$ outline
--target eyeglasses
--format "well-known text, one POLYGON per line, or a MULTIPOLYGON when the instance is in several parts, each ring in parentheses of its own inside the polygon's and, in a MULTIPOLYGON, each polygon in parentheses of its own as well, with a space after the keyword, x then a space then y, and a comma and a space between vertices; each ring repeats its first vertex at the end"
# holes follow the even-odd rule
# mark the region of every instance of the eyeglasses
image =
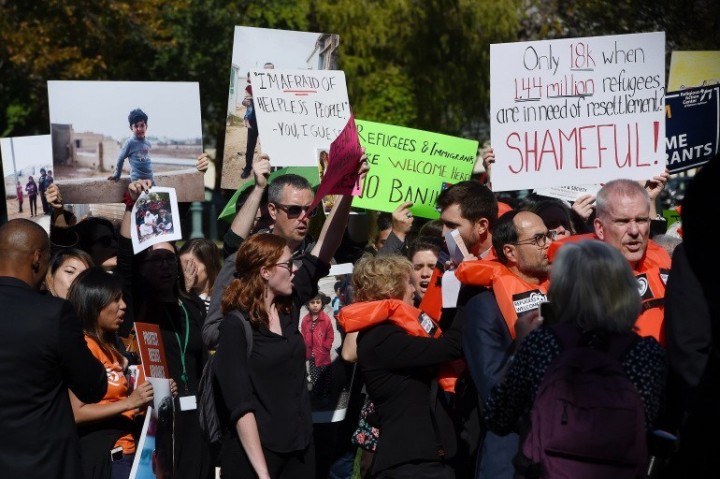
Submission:
POLYGON ((301 262, 298 260, 291 258, 286 261, 280 263, 276 263, 275 266, 279 266, 285 268, 289 271, 292 272, 295 268, 295 270, 299 268, 301 262))
POLYGON ((303 212, 308 212, 308 217, 313 218, 317 212, 317 208, 315 208, 311 211, 309 211, 309 206, 293 205, 286 205, 278 203, 274 203, 276 207, 284 211, 289 219, 295 219, 299 217, 303 212))
POLYGON ((544 247, 550 242, 554 241, 556 237, 556 231, 546 231, 548 232, 535 234, 532 238, 525 240, 518 241, 510 244, 515 245, 523 245, 527 244, 536 246, 537 247, 544 247))
POLYGON ((173 266, 177 265, 177 257, 173 255, 167 255, 165 256, 156 256, 146 259, 146 263, 149 263, 156 266, 160 266, 164 265, 169 266, 173 266))

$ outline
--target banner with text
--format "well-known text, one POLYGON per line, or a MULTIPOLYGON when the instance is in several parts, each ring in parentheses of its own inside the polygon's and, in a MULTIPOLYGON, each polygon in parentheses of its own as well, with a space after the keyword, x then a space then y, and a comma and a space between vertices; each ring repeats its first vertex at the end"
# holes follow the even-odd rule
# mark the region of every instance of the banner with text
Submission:
POLYGON ((718 152, 720 148, 720 86, 715 85, 711 87, 698 87, 670 93, 666 96, 666 147, 667 167, 670 172, 674 173, 697 167, 711 160, 718 152))
POLYGON ((497 159, 492 176, 493 191, 501 191, 545 187, 602 183, 616 178, 647 179, 661 173, 665 167, 664 132, 665 32, 650 33, 501 44, 491 45, 491 141, 497 159))
POLYGON ((318 148, 328 147, 346 125, 351 113, 344 72, 336 70, 263 70, 250 71, 258 127, 263 139, 263 151, 268 154, 274 166, 316 166, 316 153, 318 148))
POLYGON ((353 206, 380 211, 392 212, 400 203, 413 202, 411 210, 415 216, 434 219, 440 216, 434 206, 444 185, 453 184, 470 178, 477 154, 479 142, 420 130, 359 120, 356 121, 360 143, 365 149, 371 169, 363 181, 362 197, 354 197, 353 206))

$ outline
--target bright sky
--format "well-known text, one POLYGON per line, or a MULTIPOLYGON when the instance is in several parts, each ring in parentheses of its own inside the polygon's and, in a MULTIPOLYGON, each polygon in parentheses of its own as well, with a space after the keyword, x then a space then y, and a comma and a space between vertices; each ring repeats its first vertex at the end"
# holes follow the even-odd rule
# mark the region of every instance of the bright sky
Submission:
POLYGON ((2 156, 3 177, 14 173, 13 164, 13 155, 14 153, 15 166, 19 172, 22 168, 48 166, 53 164, 51 142, 51 135, 34 136, 7 138, 0 138, 0 152, 2 156))
POLYGON ((249 70, 262 68, 267 61, 273 63, 276 69, 307 69, 306 61, 314 49, 315 43, 320 33, 303 32, 235 26, 232 62, 239 67, 239 76, 244 77, 249 70))
POLYGON ((202 137, 202 131, 199 86, 198 82, 125 82, 103 81, 48 81, 49 110, 51 123, 72 124, 76 132, 91 132, 103 134, 120 141, 130 135, 128 116, 129 112, 137 107, 141 109, 149 116, 147 135, 179 140, 202 137))

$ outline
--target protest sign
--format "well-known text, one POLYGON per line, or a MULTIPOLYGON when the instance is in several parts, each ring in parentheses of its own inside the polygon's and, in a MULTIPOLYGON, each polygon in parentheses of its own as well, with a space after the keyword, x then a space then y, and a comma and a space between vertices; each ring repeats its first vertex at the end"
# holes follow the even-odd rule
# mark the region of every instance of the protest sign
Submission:
POLYGON ((647 179, 661 173, 665 167, 664 132, 665 32, 524 42, 491 45, 491 141, 497 160, 493 169, 492 182, 494 191, 603 183, 616 178, 647 179))
POLYGON ((315 166, 315 155, 317 148, 326 146, 336 139, 347 123, 351 113, 344 72, 335 70, 293 70, 264 69, 250 71, 254 102, 258 126, 263 135, 263 151, 269 155, 274 166, 315 166))
POLYGON ((666 147, 667 167, 671 174, 697 167, 711 160, 718 152, 720 148, 720 86, 716 85, 711 87, 705 87, 693 88, 666 94, 666 147))
POLYGON ((327 195, 334 195, 359 194, 357 173, 358 167, 358 161, 362 155, 362 149, 359 143, 357 129, 352 113, 350 118, 339 136, 331 143, 328 163, 323 175, 314 200, 310 206, 309 211, 313 210, 318 203, 327 195))
POLYGON ((412 202, 411 212, 416 216, 433 219, 439 217, 435 204, 444 184, 452 184, 469 179, 476 159, 478 142, 455 137, 392 125, 356 120, 361 145, 365 148, 371 168, 363 183, 362 196, 354 198, 352 206, 382 211, 392 212, 400 203, 412 202))
POLYGON ((165 356, 164 345, 160 331, 159 326, 154 324, 135 322, 134 326, 136 333, 136 339, 139 352, 144 373, 146 377, 163 378, 170 378, 169 372, 165 356))
POLYGON ((134 254, 136 254, 157 243, 175 241, 182 239, 179 210, 177 201, 176 190, 172 188, 153 186, 149 191, 141 193, 134 205, 131 214, 131 236, 134 254))
POLYGON ((716 85, 720 84, 720 51, 673 51, 671 55, 671 61, 668 78, 668 91, 672 92, 695 87, 716 85))
MULTIPOLYGON (((272 69, 336 70, 340 39, 338 35, 330 33, 297 31, 241 26, 236 26, 234 32, 226 122, 221 189, 235 189, 253 176, 242 174, 250 171, 253 159, 264 150, 265 138, 264 131, 258 131, 255 112, 256 108, 251 84, 250 71, 255 68, 272 69)), ((271 162, 277 160, 271 157, 271 162)), ((329 146, 329 140, 325 146, 329 146)))
POLYGON ((204 201, 204 186, 203 175, 199 175, 196 168, 197 158, 203 151, 200 94, 199 82, 93 81, 48 81, 48 99, 54 180, 61 189, 65 203, 85 204, 120 203, 130 179, 149 179, 159 186, 176 188, 182 186, 180 201, 204 201))

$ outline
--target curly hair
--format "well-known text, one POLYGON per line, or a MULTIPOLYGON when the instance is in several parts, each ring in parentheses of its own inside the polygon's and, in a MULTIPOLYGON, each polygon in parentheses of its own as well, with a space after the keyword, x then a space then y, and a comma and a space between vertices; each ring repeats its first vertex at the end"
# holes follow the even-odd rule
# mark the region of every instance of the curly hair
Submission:
MULTIPOLYGON (((264 298, 266 284, 260 273, 261 267, 273 267, 281 257, 287 244, 286 240, 280 236, 269 233, 261 233, 252 236, 244 242, 237 252, 235 277, 226 288, 221 301, 221 307, 224 314, 236 309, 247 312, 250 323, 256 328, 261 324, 269 326, 269 319, 268 312, 265 307, 264 298)), ((276 305, 279 312, 286 313, 290 312, 291 297, 281 297, 276 299, 276 305)))
POLYGON ((407 288, 408 278, 412 271, 412 264, 407 258, 398 255, 378 256, 364 255, 355 266, 352 275, 352 283, 355 301, 369 301, 385 299, 402 299, 407 288))

